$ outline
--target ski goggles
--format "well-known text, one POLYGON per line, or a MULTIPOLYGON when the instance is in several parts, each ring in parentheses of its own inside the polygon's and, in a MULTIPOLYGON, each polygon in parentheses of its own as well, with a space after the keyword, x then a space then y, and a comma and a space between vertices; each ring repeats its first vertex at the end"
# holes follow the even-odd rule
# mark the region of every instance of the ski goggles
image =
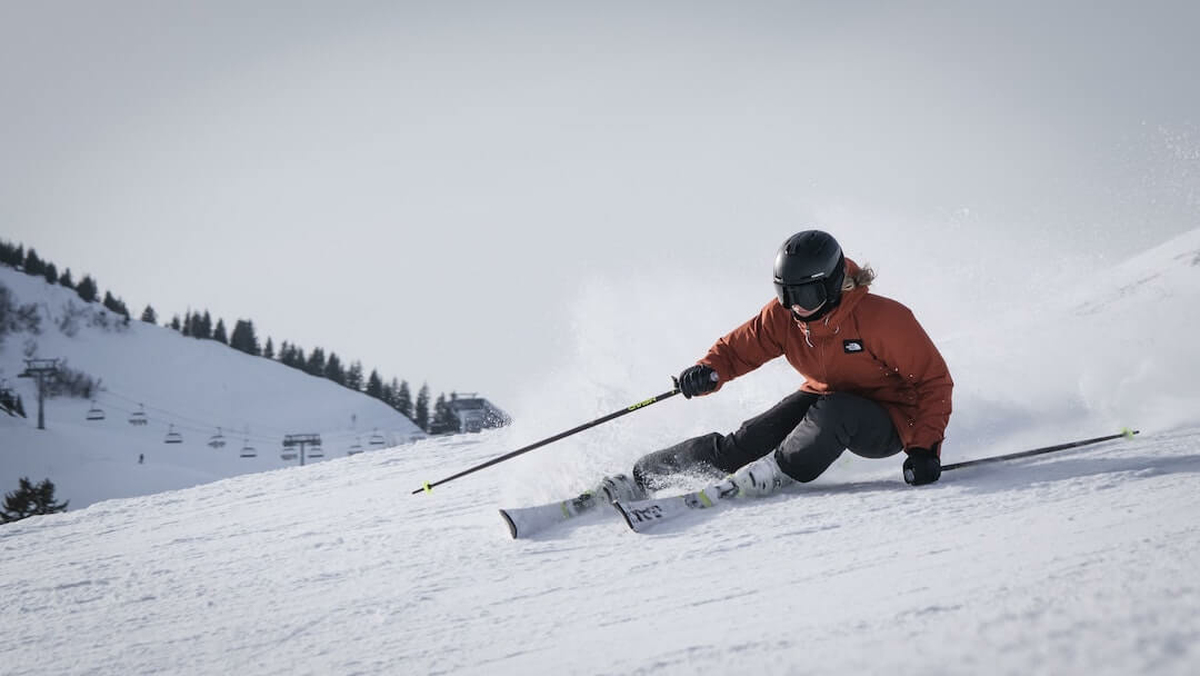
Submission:
POLYGON ((777 294, 783 306, 790 309, 795 305, 806 311, 814 311, 823 306, 828 301, 828 293, 824 279, 819 279, 811 282, 795 285, 785 285, 781 283, 776 283, 777 294))

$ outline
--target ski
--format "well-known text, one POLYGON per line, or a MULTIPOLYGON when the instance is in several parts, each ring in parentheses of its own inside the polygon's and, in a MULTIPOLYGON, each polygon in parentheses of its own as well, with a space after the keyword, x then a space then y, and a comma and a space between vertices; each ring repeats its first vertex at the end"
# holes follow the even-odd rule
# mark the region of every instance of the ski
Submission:
POLYGON ((500 514, 507 524, 512 538, 517 539, 529 536, 592 511, 602 503, 593 492, 586 492, 575 498, 527 507, 500 509, 500 514))
POLYGON ((656 525, 692 511, 711 508, 721 501, 735 497, 740 490, 728 478, 701 490, 671 497, 633 501, 618 501, 613 503, 633 532, 643 533, 656 525))
MULTIPOLYGON (((641 500, 620 499, 613 503, 633 531, 643 533, 659 524, 695 510, 707 509, 715 506, 720 502, 737 496, 739 489, 729 478, 698 491, 664 498, 641 500)), ((943 472, 979 464, 1020 459, 1094 444, 1120 438, 1131 438, 1140 431, 1126 428, 1121 433, 1049 446, 1015 453, 950 464, 942 467, 943 472)))
POLYGON ((508 526, 511 536, 515 539, 527 537, 592 511, 602 504, 611 504, 620 499, 633 499, 645 496, 645 492, 625 473, 604 477, 594 490, 586 491, 575 498, 522 508, 499 509, 500 514, 508 526))

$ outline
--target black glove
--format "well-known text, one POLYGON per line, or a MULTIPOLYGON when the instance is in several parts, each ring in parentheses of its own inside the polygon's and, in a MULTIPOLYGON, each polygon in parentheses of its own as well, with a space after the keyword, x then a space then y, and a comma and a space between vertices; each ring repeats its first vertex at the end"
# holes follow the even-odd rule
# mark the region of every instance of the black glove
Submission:
POLYGON ((709 393, 715 390, 718 385, 718 376, 715 370, 705 365, 694 365, 682 371, 678 379, 680 392, 688 399, 692 397, 709 393))
POLYGON ((908 456, 903 465, 903 472, 906 483, 916 486, 936 482, 941 476, 941 464, 937 455, 932 450, 920 448, 907 449, 908 456))

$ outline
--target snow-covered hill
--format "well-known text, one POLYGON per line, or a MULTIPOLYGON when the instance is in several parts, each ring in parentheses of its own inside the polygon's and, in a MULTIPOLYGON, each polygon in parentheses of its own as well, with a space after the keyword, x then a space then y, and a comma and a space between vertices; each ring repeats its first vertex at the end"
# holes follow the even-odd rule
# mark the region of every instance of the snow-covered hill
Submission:
MULTIPOLYGON (((6 673, 502 674, 579 673, 1195 674, 1200 668, 1200 410, 1182 405, 1197 400, 1194 307, 1200 283, 1200 234, 1192 232, 1094 279, 1031 301, 1028 314, 942 340, 957 381, 955 419, 944 452, 949 461, 1021 450, 1018 436, 1049 444, 1139 425, 1141 436, 1027 460, 956 470, 934 485, 917 489, 903 485, 897 459, 873 462, 846 456, 818 481, 766 498, 684 517, 645 536, 632 533, 607 509, 529 540, 512 541, 495 507, 529 504, 584 488, 602 471, 622 470, 635 453, 680 432, 679 419, 721 410, 720 398, 687 402, 677 397, 562 443, 414 497, 409 490, 559 429, 528 423, 465 439, 437 439, 306 467, 232 478, 180 491, 122 500, 0 527, 0 601, 10 620, 0 639, 0 661, 6 673)), ((773 370, 725 395, 736 409, 786 376, 773 370)), ((564 399, 549 417, 587 419, 564 399)))
POLYGON ((195 340, 168 329, 134 321, 124 329, 114 316, 96 304, 84 304, 72 291, 0 265, 0 283, 9 289, 18 304, 36 303, 42 316, 40 334, 25 332, 9 335, 0 348, 0 379, 21 395, 29 419, 0 415, 0 491, 14 490, 19 477, 49 478, 57 485, 57 495, 78 509, 103 499, 150 494, 250 472, 259 472, 298 463, 281 459, 281 441, 289 433, 321 433, 325 457, 344 456, 354 444, 369 450, 406 443, 425 436, 410 420, 377 400, 279 364, 233 350, 214 341, 195 340), (103 389, 93 402, 63 397, 46 401, 46 430, 36 430, 37 395, 35 381, 15 377, 24 370, 26 356, 66 359, 68 367, 102 380, 103 389), (128 422, 136 411, 144 411, 148 425, 132 425, 128 422), (182 444, 163 443, 171 428, 182 436, 182 444), (227 442, 216 450, 207 444, 219 432, 227 442), (87 420, 91 409, 103 411, 104 420, 87 420), (254 448, 254 458, 241 458, 246 447, 254 448))

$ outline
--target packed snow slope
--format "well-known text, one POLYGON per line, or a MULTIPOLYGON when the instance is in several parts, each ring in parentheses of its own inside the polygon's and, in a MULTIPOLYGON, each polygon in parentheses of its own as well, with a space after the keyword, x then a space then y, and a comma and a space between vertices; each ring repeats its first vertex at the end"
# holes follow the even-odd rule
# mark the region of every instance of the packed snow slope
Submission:
POLYGON ((187 338, 172 330, 135 321, 122 328, 118 317, 98 304, 85 304, 73 291, 0 265, 0 281, 19 305, 35 304, 41 317, 40 330, 11 333, 0 344, 0 380, 21 395, 28 419, 0 415, 0 493, 16 489, 19 477, 54 481, 59 498, 70 500, 70 508, 81 508, 103 499, 151 494, 250 472, 259 472, 298 463, 281 459, 281 441, 288 433, 321 433, 325 458, 344 455, 356 444, 368 450, 405 443, 425 435, 407 418, 376 399, 263 358, 248 355, 213 341, 187 338), (16 377, 25 369, 25 357, 64 359, 70 369, 84 372, 102 383, 94 402, 63 397, 46 400, 46 430, 37 430, 37 393, 35 381, 16 377), (183 439, 181 444, 163 443, 172 428, 183 439), (144 411, 147 425, 130 425, 131 416, 144 411), (213 449, 207 443, 220 433, 225 446, 213 449), (87 420, 92 409, 102 411, 104 420, 87 420), (241 457, 245 448, 254 448, 254 457, 241 457))
MULTIPOLYGON (((599 474, 625 470, 637 455, 692 432, 723 426, 794 388, 796 376, 771 368, 729 384, 716 396, 685 401, 678 396, 555 445, 416 496, 411 489, 666 388, 662 382, 635 381, 636 392, 575 384, 574 394, 594 395, 595 406, 558 396, 541 419, 476 437, 426 440, 404 447, 123 500, 0 527, 0 602, 10 620, 0 639, 0 661, 6 673, 498 674, 581 673, 1195 674, 1200 670, 1200 416, 1194 336, 1200 275, 1200 233, 1193 232, 1031 306, 1028 315, 1003 318, 971 335, 938 336, 957 379, 955 418, 943 452, 947 462, 1022 450, 1025 435, 1044 445, 1139 426, 1140 436, 1036 458, 956 470, 931 487, 911 488, 902 483, 899 458, 871 462, 847 455, 815 483, 681 518, 645 535, 634 534, 608 509, 528 540, 512 540, 496 509, 564 497, 589 486, 599 474)), ((590 367, 602 364, 608 347, 600 333, 584 331, 593 340, 580 351, 590 367)), ((606 374, 644 371, 636 353, 606 374)))
POLYGON ((610 511, 527 541, 513 541, 497 514, 497 473, 413 497, 408 492, 438 468, 466 467, 506 447, 507 434, 459 447, 436 441, 146 497, 105 502, 84 510, 0 526, 0 601, 10 618, 0 644, 5 673, 474 674, 589 673, 951 673, 1194 674, 1200 665, 1200 490, 1200 429, 1150 435, 1028 462, 959 471, 929 489, 908 489, 891 466, 850 480, 834 479, 665 525, 650 535, 635 535, 610 511))

